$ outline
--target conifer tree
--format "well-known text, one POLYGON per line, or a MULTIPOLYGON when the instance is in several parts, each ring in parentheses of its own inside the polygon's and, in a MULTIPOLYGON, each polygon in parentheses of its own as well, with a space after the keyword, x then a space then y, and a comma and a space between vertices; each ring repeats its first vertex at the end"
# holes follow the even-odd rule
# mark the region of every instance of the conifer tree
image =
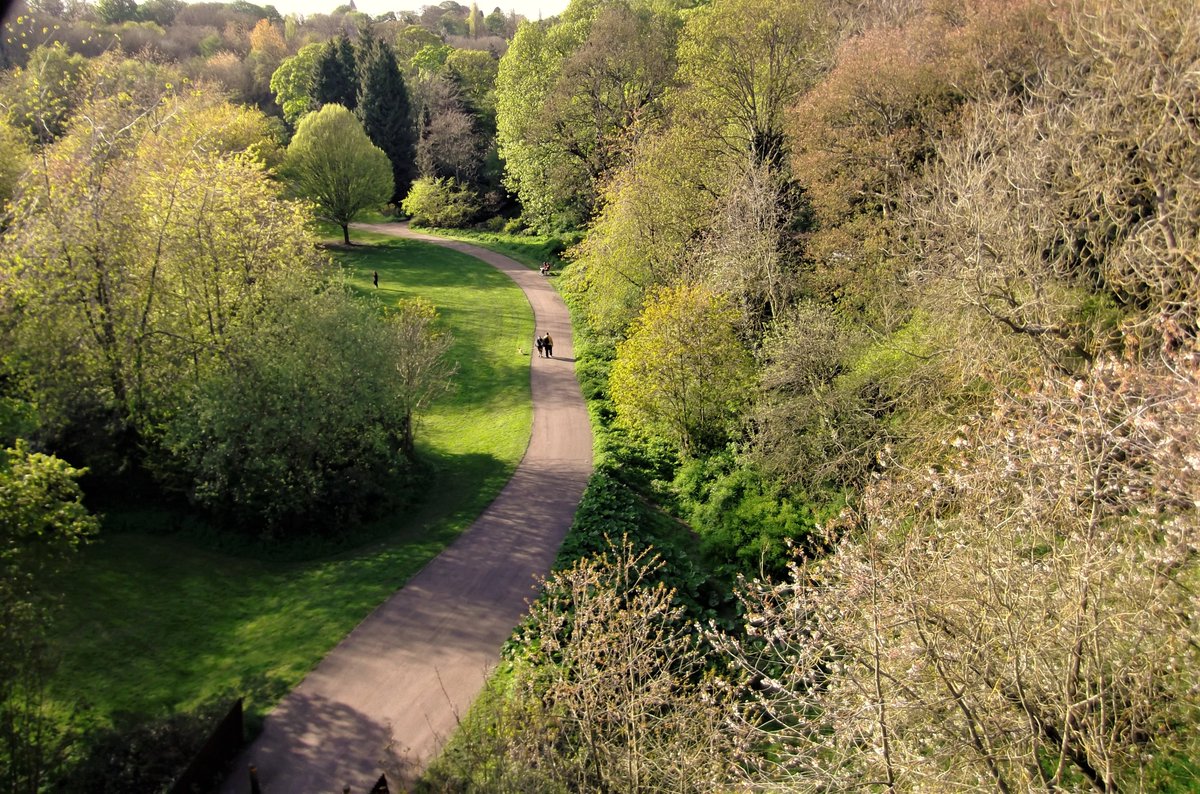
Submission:
POLYGON ((392 49, 387 43, 377 40, 368 32, 364 37, 359 49, 358 58, 360 66, 357 114, 372 142, 386 153, 391 163, 394 183, 393 202, 398 203, 407 194, 414 175, 415 134, 411 117, 409 95, 392 49))
POLYGON ((359 85, 354 48, 344 31, 340 36, 327 42, 323 48, 318 59, 313 87, 313 95, 317 105, 338 104, 353 111, 356 107, 359 85))

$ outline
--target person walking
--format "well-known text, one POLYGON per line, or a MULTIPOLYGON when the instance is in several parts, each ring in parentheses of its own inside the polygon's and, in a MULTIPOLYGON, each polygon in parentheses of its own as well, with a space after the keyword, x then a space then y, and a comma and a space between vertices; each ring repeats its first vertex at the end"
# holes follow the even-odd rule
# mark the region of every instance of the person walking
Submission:
POLYGON ((373 284, 376 289, 379 285, 379 276, 377 271, 373 271, 373 284))
POLYGON ((547 331, 542 340, 544 349, 547 357, 552 357, 553 341, 551 336, 547 331))
POLYGON ((544 357, 544 338, 539 335, 536 339, 536 346, 540 357, 544 357))

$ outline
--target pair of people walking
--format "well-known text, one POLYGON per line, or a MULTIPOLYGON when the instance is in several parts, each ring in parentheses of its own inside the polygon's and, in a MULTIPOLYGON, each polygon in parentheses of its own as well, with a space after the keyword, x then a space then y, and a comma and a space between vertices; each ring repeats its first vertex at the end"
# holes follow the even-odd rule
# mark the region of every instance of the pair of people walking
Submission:
POLYGON ((540 356, 547 357, 553 357, 553 341, 551 336, 548 332, 543 335, 537 337, 536 342, 536 346, 540 356))

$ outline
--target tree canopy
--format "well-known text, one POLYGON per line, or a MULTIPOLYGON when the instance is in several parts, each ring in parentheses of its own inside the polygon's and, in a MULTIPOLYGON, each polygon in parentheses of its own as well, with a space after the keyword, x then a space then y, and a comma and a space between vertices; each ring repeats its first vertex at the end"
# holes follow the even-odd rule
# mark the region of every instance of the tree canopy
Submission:
POLYGON ((721 443, 731 422, 736 420, 751 375, 750 356, 740 344, 734 331, 736 313, 718 296, 700 286, 676 286, 655 293, 623 342, 618 345, 609 387, 620 418, 629 423, 666 433, 685 454, 706 451, 721 443))
POLYGON ((372 143, 354 114, 340 105, 326 105, 318 111, 303 117, 287 152, 283 170, 296 193, 313 201, 322 217, 342 227, 345 244, 350 244, 348 225, 365 210, 379 208, 387 203, 393 192, 392 164, 386 153, 372 143))
POLYGON ((392 50, 386 43, 371 39, 366 41, 358 56, 360 75, 356 112, 370 140, 386 154, 391 164, 393 187, 390 202, 397 203, 407 194, 414 175, 414 135, 408 91, 392 50))

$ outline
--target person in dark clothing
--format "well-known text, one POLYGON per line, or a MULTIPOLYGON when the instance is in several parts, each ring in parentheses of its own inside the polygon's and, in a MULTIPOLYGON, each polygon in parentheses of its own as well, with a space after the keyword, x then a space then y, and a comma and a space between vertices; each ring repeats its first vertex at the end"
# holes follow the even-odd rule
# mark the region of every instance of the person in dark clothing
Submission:
POLYGON ((553 347, 553 341, 551 335, 547 332, 543 338, 543 345, 547 357, 553 357, 552 353, 553 347))
POLYGON ((374 287, 378 288, 379 284, 379 277, 377 271, 373 271, 373 283, 374 287))

